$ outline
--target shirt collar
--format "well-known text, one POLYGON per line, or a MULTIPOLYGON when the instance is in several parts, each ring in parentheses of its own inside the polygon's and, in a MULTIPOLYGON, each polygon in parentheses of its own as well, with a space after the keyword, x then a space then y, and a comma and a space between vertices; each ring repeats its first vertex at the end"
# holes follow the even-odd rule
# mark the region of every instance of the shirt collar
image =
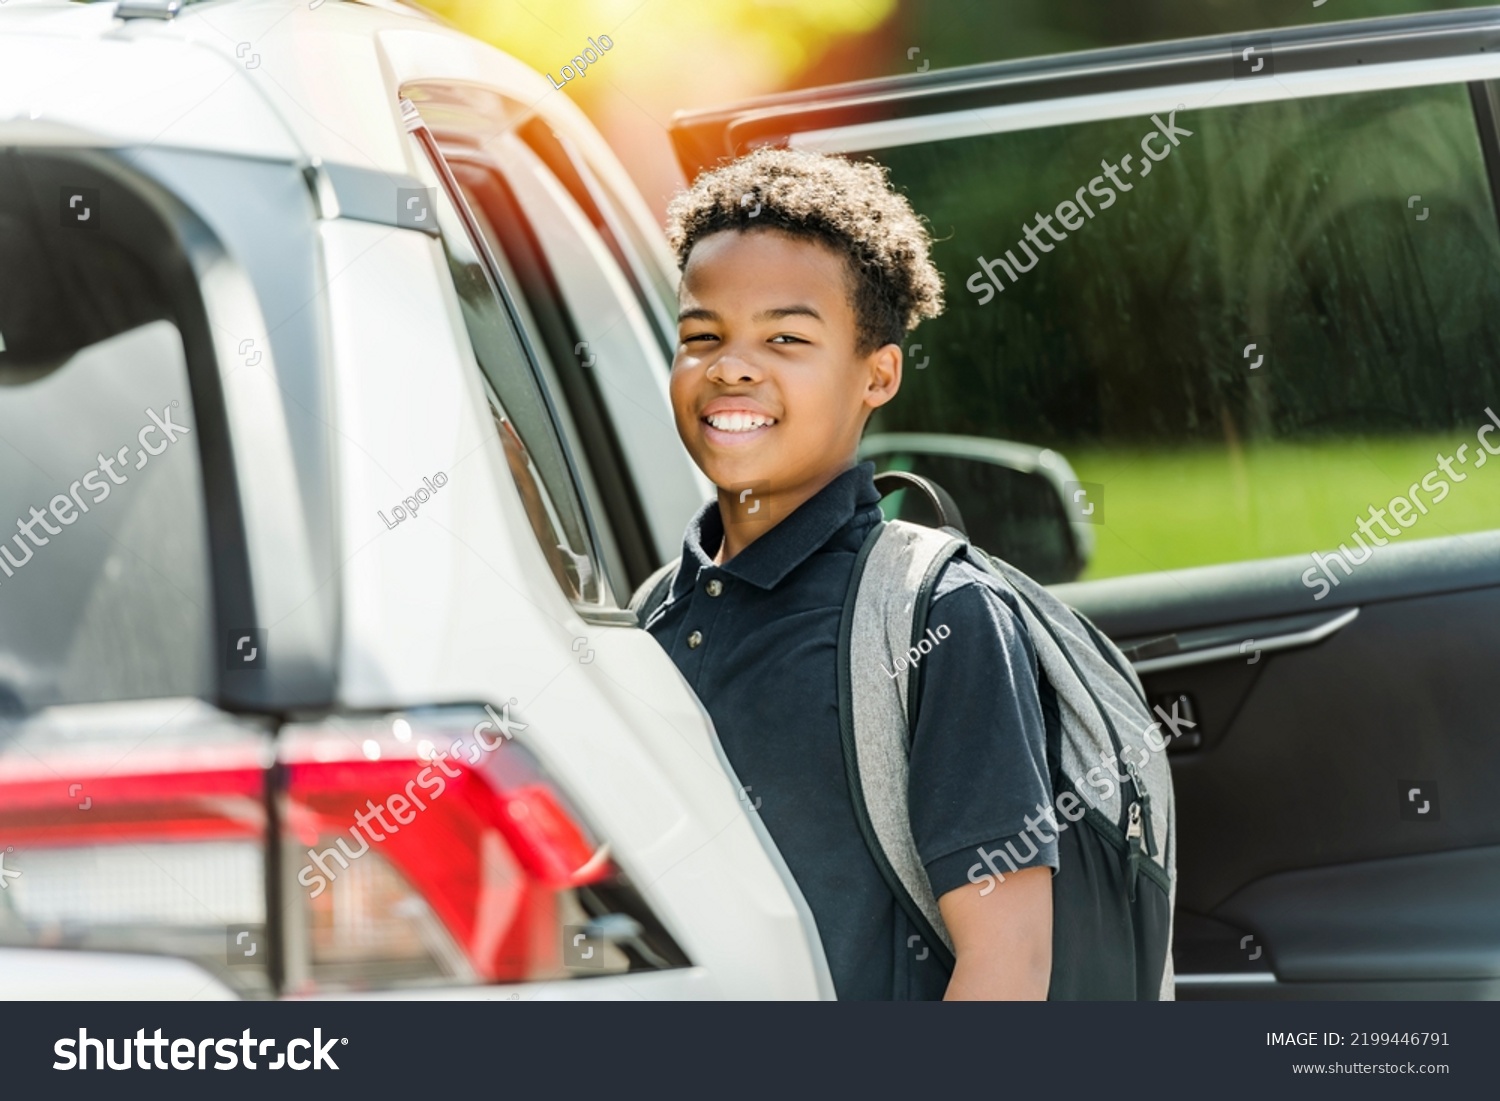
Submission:
POLYGON ((692 564, 692 569, 678 571, 672 595, 678 597, 694 585, 699 571, 711 567, 765 590, 773 589, 793 570, 825 544, 858 513, 878 504, 881 495, 873 483, 874 463, 867 460, 847 469, 796 509, 790 515, 721 567, 712 562, 725 533, 716 497, 702 506, 687 527, 683 547, 683 565, 692 564))

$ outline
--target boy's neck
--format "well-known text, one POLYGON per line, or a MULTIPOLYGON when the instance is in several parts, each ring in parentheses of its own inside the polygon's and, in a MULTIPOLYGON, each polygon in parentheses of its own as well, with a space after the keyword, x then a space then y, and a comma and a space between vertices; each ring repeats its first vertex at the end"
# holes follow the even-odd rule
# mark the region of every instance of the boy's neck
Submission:
POLYGON ((743 507, 732 490, 718 488, 718 504, 724 536, 720 546, 713 559, 714 564, 723 565, 742 552, 755 541, 769 532, 824 488, 855 465, 852 459, 844 465, 830 470, 802 484, 779 493, 768 491, 760 495, 760 504, 768 513, 767 522, 732 522, 731 517, 743 507))

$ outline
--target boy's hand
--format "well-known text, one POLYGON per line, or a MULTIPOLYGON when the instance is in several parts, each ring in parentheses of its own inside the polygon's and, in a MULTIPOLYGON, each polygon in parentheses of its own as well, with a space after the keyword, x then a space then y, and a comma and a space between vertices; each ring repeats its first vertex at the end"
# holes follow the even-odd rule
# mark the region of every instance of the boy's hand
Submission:
POLYGON ((945 893, 937 902, 954 944, 956 963, 944 1000, 1046 1000, 1049 987, 1052 952, 1052 870, 1040 865, 1009 874, 991 893, 981 896, 979 885, 966 885, 945 893))

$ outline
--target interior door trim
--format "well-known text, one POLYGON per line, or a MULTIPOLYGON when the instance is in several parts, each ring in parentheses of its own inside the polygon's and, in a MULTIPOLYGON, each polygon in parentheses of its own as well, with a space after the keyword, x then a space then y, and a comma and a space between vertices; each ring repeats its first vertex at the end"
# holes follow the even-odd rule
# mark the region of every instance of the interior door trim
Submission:
MULTIPOLYGON (((1259 652, 1273 652, 1309 646, 1326 639, 1356 619, 1361 611, 1357 606, 1332 616, 1321 623, 1305 629, 1267 637, 1246 636, 1259 652)), ((1201 664, 1243 656, 1245 648, 1244 642, 1236 642, 1136 661, 1132 663, 1136 672, 1143 675, 1152 672, 1201 664)))

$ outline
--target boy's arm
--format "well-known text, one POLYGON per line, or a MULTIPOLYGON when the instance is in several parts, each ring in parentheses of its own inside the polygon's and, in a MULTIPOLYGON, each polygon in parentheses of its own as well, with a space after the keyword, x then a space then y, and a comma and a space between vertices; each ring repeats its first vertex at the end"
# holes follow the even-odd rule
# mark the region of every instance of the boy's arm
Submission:
POLYGON ((1050 824, 1053 799, 1035 651, 1023 624, 999 585, 967 563, 951 563, 939 577, 928 618, 933 633, 948 627, 918 667, 918 700, 907 794, 913 834, 958 958, 945 995, 950 999, 1045 998, 1049 987, 1052 951, 1052 870, 1059 865, 1057 826, 1050 824))
POLYGON ((1012 873, 987 895, 981 896, 979 884, 971 884, 954 889, 941 896, 937 902, 955 948, 956 964, 946 991, 945 1000, 1046 1000, 1049 987, 1052 951, 1052 869, 1037 865, 1012 873))

